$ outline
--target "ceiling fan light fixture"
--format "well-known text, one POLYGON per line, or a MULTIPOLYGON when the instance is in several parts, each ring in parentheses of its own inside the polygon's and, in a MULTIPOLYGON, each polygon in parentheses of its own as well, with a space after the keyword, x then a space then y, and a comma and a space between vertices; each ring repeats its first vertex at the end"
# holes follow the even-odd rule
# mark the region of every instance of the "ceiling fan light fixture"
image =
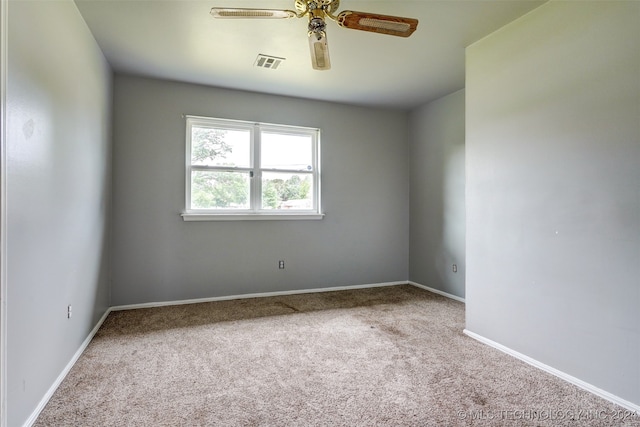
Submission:
POLYGON ((316 70, 328 70, 331 68, 326 35, 324 32, 315 32, 317 33, 310 32, 309 37, 309 41, 312 64, 312 68, 316 70))
MULTIPOLYGON (((395 36, 408 37, 417 29, 418 19, 345 10, 335 15, 340 6, 340 0, 294 0, 294 6, 297 11, 287 10, 244 8, 226 8, 214 7, 209 11, 214 18, 234 19, 289 18, 299 18, 308 17, 308 36, 313 70, 329 70, 331 67, 326 36, 326 18, 336 22, 340 27, 395 36)), ((275 69, 280 64, 258 58, 256 66, 275 69)))

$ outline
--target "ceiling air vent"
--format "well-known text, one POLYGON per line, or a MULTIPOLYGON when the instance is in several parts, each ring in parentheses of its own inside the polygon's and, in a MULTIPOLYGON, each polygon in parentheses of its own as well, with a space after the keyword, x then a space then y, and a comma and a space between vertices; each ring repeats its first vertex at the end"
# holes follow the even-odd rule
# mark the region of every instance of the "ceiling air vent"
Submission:
POLYGON ((262 68, 273 69, 277 69, 280 65, 286 58, 282 58, 259 54, 256 59, 255 66, 262 68))

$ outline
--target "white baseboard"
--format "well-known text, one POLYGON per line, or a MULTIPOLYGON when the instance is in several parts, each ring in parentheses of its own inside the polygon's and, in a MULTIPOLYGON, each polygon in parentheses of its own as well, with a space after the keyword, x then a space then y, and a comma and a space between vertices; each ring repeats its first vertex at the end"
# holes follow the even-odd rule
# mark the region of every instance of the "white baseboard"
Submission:
POLYGON ((355 285, 332 287, 308 289, 269 292, 233 295, 216 297, 212 297, 193 299, 168 301, 134 304, 115 306, 111 307, 111 311, 116 311, 167 306, 190 304, 243 299, 270 297, 311 293, 317 293, 339 291, 402 285, 406 285, 408 281, 395 281, 393 282, 387 282, 359 285, 355 285))
POLYGON ((496 342, 468 330, 464 329, 463 333, 474 339, 512 356, 526 363, 542 370, 579 387, 593 394, 638 414, 640 414, 640 406, 612 394, 595 386, 552 367, 545 364, 496 342))
POLYGON ((23 427, 31 427, 62 382, 89 344, 107 317, 111 310, 109 307, 104 314, 83 342, 65 367, 43 397, 29 418, 24 422, 23 427))
POLYGON ((423 285, 420 284, 412 281, 407 282, 411 285, 440 295, 460 302, 465 303, 465 299, 460 297, 440 290, 423 285))

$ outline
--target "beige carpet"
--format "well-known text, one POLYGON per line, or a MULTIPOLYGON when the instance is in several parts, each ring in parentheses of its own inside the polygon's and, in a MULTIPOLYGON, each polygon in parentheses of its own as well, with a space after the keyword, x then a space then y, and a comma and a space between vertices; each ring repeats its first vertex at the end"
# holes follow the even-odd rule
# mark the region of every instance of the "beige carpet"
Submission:
POLYGON ((619 419, 625 410, 463 335, 464 305, 408 285, 394 287, 219 302, 113 312, 38 418, 35 426, 427 426, 494 425, 570 426, 640 425, 640 418, 619 419))

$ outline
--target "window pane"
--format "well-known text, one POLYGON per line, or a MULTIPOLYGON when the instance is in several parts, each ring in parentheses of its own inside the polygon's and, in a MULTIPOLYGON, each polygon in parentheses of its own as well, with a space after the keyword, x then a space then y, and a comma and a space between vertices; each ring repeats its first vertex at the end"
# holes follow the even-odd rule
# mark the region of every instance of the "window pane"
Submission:
POLYGON ((312 171, 312 139, 310 135, 293 135, 264 132, 261 135, 261 167, 271 169, 283 169, 312 171))
POLYGON ((310 174, 297 174, 270 172, 263 172, 262 177, 262 209, 295 210, 306 210, 313 209, 313 176, 310 174))
POLYGON ((245 167, 250 167, 250 130, 232 130, 193 126, 191 129, 191 162, 195 165, 222 166, 245 167))
POLYGON ((191 180, 191 209, 250 209, 250 204, 249 198, 250 184, 249 173, 245 172, 209 171, 192 171, 191 180))

